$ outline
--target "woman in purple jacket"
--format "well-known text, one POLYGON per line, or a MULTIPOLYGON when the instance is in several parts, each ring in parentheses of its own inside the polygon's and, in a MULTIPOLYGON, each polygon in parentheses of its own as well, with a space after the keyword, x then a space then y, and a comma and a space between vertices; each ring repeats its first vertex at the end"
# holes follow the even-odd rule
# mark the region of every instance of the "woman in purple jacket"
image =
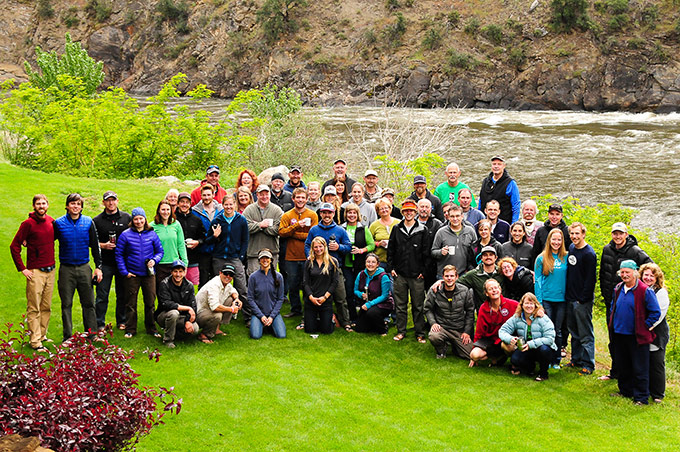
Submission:
POLYGON ((132 210, 132 222, 131 227, 122 232, 117 242, 115 254, 118 269, 120 274, 127 277, 127 320, 125 326, 125 338, 131 338, 137 333, 137 299, 140 287, 143 295, 146 333, 161 338, 156 329, 153 316, 156 291, 154 265, 163 258, 163 250, 159 237, 147 221, 145 213, 141 206, 132 210))

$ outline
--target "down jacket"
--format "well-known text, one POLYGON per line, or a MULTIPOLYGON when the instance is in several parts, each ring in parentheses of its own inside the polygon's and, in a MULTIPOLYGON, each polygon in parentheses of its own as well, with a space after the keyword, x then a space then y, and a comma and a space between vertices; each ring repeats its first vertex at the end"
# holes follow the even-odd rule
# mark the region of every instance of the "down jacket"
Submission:
POLYGON ((139 232, 132 228, 127 228, 119 237, 115 251, 115 255, 119 273, 124 276, 131 273, 137 276, 146 276, 148 273, 146 262, 148 259, 152 259, 157 263, 161 261, 164 253, 159 237, 153 229, 139 232))
POLYGON ((447 299, 443 283, 436 293, 431 289, 427 292, 424 307, 424 314, 430 325, 437 323, 443 328, 448 331, 461 333, 466 333, 472 337, 474 336, 474 312, 473 291, 465 286, 460 284, 455 285, 451 301, 447 299))
POLYGON ((618 250, 612 241, 603 247, 599 274, 601 293, 606 305, 611 304, 614 288, 621 280, 617 274, 620 264, 624 260, 631 259, 639 266, 645 263, 653 262, 652 260, 637 244, 636 238, 632 235, 628 235, 625 244, 618 250))
POLYGON ((554 325, 547 315, 540 317, 531 317, 532 322, 531 327, 532 340, 527 341, 527 333, 528 325, 526 321, 524 311, 520 316, 514 315, 503 324, 498 333, 499 337, 504 343, 509 344, 513 337, 519 337, 528 345, 530 349, 536 349, 545 344, 555 350, 556 350, 554 325))

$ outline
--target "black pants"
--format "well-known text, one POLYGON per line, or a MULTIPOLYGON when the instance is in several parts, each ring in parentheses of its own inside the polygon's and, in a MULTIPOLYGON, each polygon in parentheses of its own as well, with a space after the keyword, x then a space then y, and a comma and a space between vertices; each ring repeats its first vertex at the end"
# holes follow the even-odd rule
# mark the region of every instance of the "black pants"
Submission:
POLYGON ((543 345, 535 349, 530 349, 524 352, 518 349, 514 351, 511 357, 511 361, 512 365, 526 372, 534 372, 536 363, 538 362, 539 366, 539 376, 542 378, 547 378, 549 365, 553 359, 554 353, 553 349, 546 345, 543 345))
POLYGON ((143 302, 144 306, 144 323, 147 334, 153 334, 157 331, 153 317, 155 304, 156 292, 155 275, 137 276, 128 279, 126 285, 128 298, 127 299, 126 324, 126 333, 137 334, 137 320, 138 316, 137 301, 140 288, 142 289, 143 302))
POLYGON ((200 253, 199 256, 199 290, 211 279, 216 275, 213 274, 212 261, 212 254, 200 253))
POLYGON ((374 332, 382 334, 387 333, 387 326, 384 319, 390 314, 391 310, 378 307, 376 304, 366 311, 360 309, 356 322, 356 326, 355 330, 358 332, 365 333, 374 332))
POLYGON ((632 397, 634 401, 647 404, 649 396, 649 363, 650 353, 648 344, 642 345, 638 345, 635 335, 626 335, 614 333, 612 334, 614 346, 615 356, 618 367, 618 382, 619 392, 626 397, 632 397))
POLYGON ((306 333, 315 333, 330 334, 333 332, 335 325, 332 319, 333 315, 333 303, 332 298, 326 300, 320 307, 307 300, 305 301, 304 310, 304 328, 306 333))
MULTIPOLYGON (((609 374, 612 378, 618 378, 618 372, 619 374, 618 368, 615 357, 615 348, 613 342, 613 333, 610 329, 609 334, 609 339, 608 348, 612 361, 611 368, 609 374)), ((611 314, 611 303, 606 303, 606 316, 607 324, 609 325, 611 314)))

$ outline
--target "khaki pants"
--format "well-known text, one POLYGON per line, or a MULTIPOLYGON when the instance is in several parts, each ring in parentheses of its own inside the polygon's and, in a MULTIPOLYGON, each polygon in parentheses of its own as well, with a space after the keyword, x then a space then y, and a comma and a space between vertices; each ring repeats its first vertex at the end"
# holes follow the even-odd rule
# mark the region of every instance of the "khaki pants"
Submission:
POLYGON ((31 348, 39 348, 42 344, 42 340, 46 337, 51 311, 51 301, 53 293, 56 271, 44 272, 38 269, 32 269, 33 273, 33 278, 27 281, 26 289, 27 305, 26 319, 29 331, 31 332, 30 341, 31 348))
POLYGON ((442 328, 437 333, 430 331, 429 335, 429 339, 438 354, 445 354, 448 344, 452 344, 454 353, 458 356, 465 359, 470 359, 470 353, 474 347, 472 341, 466 345, 463 344, 460 333, 455 331, 450 331, 442 328))

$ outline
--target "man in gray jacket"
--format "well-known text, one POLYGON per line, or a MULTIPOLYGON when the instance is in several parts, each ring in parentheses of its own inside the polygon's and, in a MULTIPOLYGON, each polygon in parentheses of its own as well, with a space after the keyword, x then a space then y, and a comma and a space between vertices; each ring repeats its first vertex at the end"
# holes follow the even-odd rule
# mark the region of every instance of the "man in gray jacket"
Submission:
POLYGON ((257 202, 246 207, 243 214, 248 223, 248 228, 250 236, 248 244, 247 256, 248 266, 247 271, 249 275, 260 269, 259 262, 257 257, 260 250, 267 247, 272 253, 272 268, 276 268, 278 260, 279 248, 279 229, 281 217, 283 213, 280 207, 270 202, 270 188, 263 184, 258 186, 257 191, 257 202))
POLYGON ((443 284, 436 293, 432 288, 428 291, 425 302, 424 312, 427 320, 431 327, 429 334, 429 338, 437 353, 437 359, 442 359, 446 357, 446 351, 448 344, 452 344, 454 353, 461 358, 469 359, 472 348, 472 340, 474 329, 474 307, 472 291, 463 285, 457 285, 458 273, 454 265, 446 265, 443 269, 443 284))
POLYGON ((431 249, 432 257, 438 261, 437 268, 437 274, 442 275, 443 268, 447 265, 454 265, 460 274, 463 274, 470 269, 474 267, 475 260, 472 254, 472 246, 476 239, 476 235, 474 229, 470 226, 463 223, 463 215, 460 206, 454 205, 448 210, 448 219, 449 223, 446 227, 442 227, 435 235, 431 249))

